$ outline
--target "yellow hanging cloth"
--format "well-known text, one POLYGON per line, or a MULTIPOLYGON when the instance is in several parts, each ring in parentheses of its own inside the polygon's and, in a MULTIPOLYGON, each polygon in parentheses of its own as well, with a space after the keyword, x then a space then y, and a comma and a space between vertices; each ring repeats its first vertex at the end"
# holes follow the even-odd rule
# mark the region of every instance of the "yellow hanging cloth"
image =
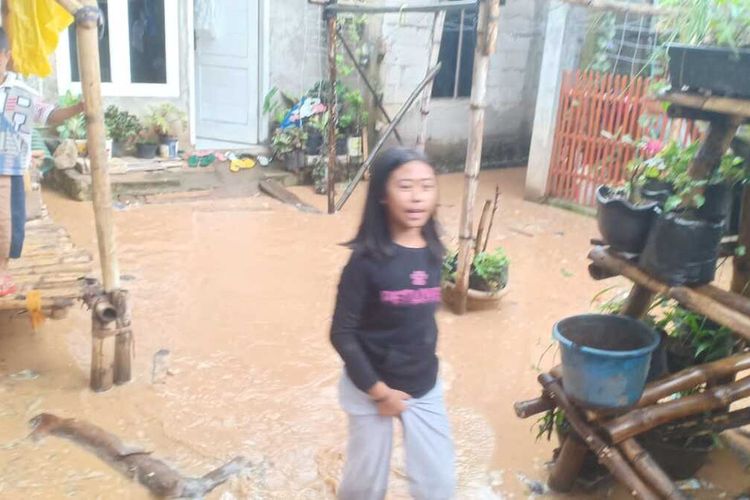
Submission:
POLYGON ((13 56, 13 70, 25 76, 34 75, 41 77, 47 77, 53 71, 48 57, 57 49, 60 32, 67 28, 73 21, 73 16, 54 0, 6 0, 8 6, 9 16, 7 29, 13 56))

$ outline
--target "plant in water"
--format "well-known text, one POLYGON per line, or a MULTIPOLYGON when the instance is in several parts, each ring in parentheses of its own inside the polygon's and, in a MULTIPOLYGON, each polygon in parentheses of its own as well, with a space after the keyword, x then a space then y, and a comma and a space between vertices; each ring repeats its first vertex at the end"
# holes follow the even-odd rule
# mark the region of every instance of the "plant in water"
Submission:
POLYGON ((124 110, 120 110, 117 106, 111 105, 106 108, 104 115, 105 126, 109 137, 115 141, 128 141, 134 138, 140 130, 141 126, 137 116, 124 110))
POLYGON ((542 417, 537 420, 537 432, 536 439, 537 441, 544 437, 548 440, 551 440, 552 434, 555 430, 559 430, 565 432, 570 428, 565 417, 565 411, 556 407, 555 408, 546 412, 542 417))
MULTIPOLYGON (((472 263, 470 273, 470 287, 483 291, 496 292, 505 288, 508 282, 508 274, 510 262, 503 248, 498 248, 492 252, 481 252, 476 254, 472 263)), ((446 255, 442 267, 442 280, 448 282, 455 283, 458 261, 458 256, 457 252, 453 252, 446 255)))

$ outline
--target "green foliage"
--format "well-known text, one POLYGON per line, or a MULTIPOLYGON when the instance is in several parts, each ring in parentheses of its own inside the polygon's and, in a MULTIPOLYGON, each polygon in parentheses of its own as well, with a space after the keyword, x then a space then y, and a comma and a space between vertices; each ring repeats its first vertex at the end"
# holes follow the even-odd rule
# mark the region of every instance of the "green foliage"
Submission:
POLYGON ((591 60, 585 69, 601 72, 609 72, 612 68, 612 64, 608 52, 608 50, 614 39, 616 34, 616 15, 611 12, 606 12, 596 17, 592 22, 592 35, 593 37, 591 49, 593 53, 590 55, 591 60))
POLYGON ((659 0, 660 7, 671 8, 675 9, 675 14, 660 16, 658 30, 667 33, 670 42, 677 42, 692 45, 715 45, 736 48, 750 45, 750 3, 746 0, 659 0))
POLYGON ((307 140, 307 133, 302 127, 290 127, 285 129, 280 128, 275 131, 272 140, 272 148, 275 155, 282 158, 294 151, 303 149, 307 140))
MULTIPOLYGON (((487 285, 490 290, 494 292, 501 290, 507 286, 510 261, 503 248, 498 248, 492 252, 480 252, 475 256, 471 266, 470 275, 472 278, 479 279, 487 285)), ((442 266, 442 280, 446 282, 455 282, 457 269, 458 255, 456 251, 446 254, 442 266)))
POLYGON ((146 126, 151 128, 158 134, 162 136, 178 136, 184 131, 187 126, 187 115, 181 110, 171 103, 164 103, 159 106, 150 108, 150 113, 145 119, 146 126))
MULTIPOLYGON (((60 139, 64 140, 68 139, 79 140, 85 139, 87 135, 87 122, 84 114, 80 113, 70 118, 56 128, 60 139)), ((74 95, 71 91, 67 91, 65 94, 60 96, 57 103, 61 107, 69 107, 78 104, 81 99, 80 95, 74 95)))
POLYGON ((115 141, 127 141, 133 139, 141 129, 141 125, 138 117, 124 110, 120 110, 117 106, 111 105, 106 108, 104 115, 104 121, 108 136, 115 141))
POLYGON ((264 98, 263 107, 263 113, 269 116, 272 122, 281 123, 284 119, 297 99, 288 96, 276 87, 272 87, 264 98))
POLYGON ((734 342, 731 330, 711 322, 705 317, 676 305, 665 310, 663 317, 656 325, 665 330, 671 336, 690 349, 696 363, 702 363, 714 361, 729 356, 732 352, 734 342))
POLYGON ((551 439, 553 431, 557 429, 563 432, 567 432, 569 425, 565 417, 565 411, 557 407, 556 406, 555 408, 546 412, 537 422, 538 431, 536 437, 537 442, 544 436, 548 441, 551 439))

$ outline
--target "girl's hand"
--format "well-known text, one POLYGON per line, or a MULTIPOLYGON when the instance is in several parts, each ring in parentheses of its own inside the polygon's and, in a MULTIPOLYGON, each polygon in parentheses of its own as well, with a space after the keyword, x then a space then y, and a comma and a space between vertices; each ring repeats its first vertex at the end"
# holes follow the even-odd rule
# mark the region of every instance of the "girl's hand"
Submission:
POLYGON ((370 392, 377 405, 380 416, 399 416, 406 408, 405 400, 412 398, 408 394, 398 390, 393 389, 381 382, 379 382, 370 392))

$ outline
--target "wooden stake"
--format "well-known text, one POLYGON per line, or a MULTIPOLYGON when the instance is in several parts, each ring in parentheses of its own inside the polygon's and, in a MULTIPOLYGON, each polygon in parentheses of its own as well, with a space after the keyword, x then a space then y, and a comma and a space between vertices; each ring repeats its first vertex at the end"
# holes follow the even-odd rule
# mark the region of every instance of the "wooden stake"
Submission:
POLYGON ((722 408, 742 398, 750 396, 750 377, 746 377, 734 383, 724 386, 708 389, 701 393, 646 408, 634 410, 605 424, 604 429, 615 444, 648 431, 663 424, 682 418, 722 408))
MULTIPOLYGON (((745 296, 750 298, 750 186, 745 185, 742 196, 742 205, 739 229, 738 246, 744 249, 745 254, 734 257, 733 274, 731 289, 734 293, 745 296)), ((750 315, 749 311, 744 313, 750 315)))
POLYGON ((634 285, 620 314, 637 319, 641 319, 648 311, 654 298, 654 293, 647 288, 640 285, 634 285))
POLYGON ((488 217, 490 216, 491 200, 486 200, 483 207, 477 231, 476 237, 474 243, 474 253, 477 254, 482 251, 482 243, 484 239, 486 229, 485 229, 488 223, 488 217))
POLYGON ((619 448, 641 476, 659 493, 660 497, 669 500, 686 500, 687 497, 642 447, 633 439, 629 439, 624 441, 620 444, 619 448))
POLYGON ((547 484, 553 490, 560 493, 566 493, 572 490, 578 477, 589 449, 585 442, 573 432, 570 432, 563 442, 558 456, 555 461, 554 466, 550 473, 547 484))
MULTIPOLYGON (((338 119, 337 114, 337 105, 336 84, 337 78, 336 55, 336 42, 337 38, 336 27, 336 23, 337 17, 335 13, 327 13, 328 48, 329 88, 329 97, 328 148, 327 187, 328 209, 328 213, 332 214, 336 212, 335 201, 335 185, 336 165, 337 161, 336 154, 336 132, 338 119)), ((330 3, 335 4, 335 0, 330 3)))
POLYGON ((483 243, 481 251, 483 252, 487 250, 487 248, 490 238, 491 230, 492 230, 496 214, 499 207, 499 203, 500 193, 499 185, 496 184, 495 195, 493 202, 492 212, 490 218, 489 225, 487 230, 486 237, 483 243))
POLYGON ((486 92, 490 55, 494 49, 500 6, 500 0, 482 0, 480 4, 476 46, 475 51, 471 98, 470 134, 468 139, 464 189, 459 231, 458 265, 456 279, 457 298, 455 306, 457 314, 464 314, 466 310, 469 284, 470 267, 473 260, 472 237, 474 207, 479 178, 483 139, 486 92))
MULTIPOLYGON (((444 21, 446 13, 442 10, 434 13, 433 23, 430 38, 430 45, 427 68, 427 72, 437 64, 438 60, 443 31, 444 21)), ((423 90, 420 107, 420 125, 419 132, 417 136, 416 149, 424 153, 427 137, 427 128, 432 88, 432 80, 423 90)))
MULTIPOLYGON (((110 292, 119 288, 119 268, 116 253, 116 243, 113 219, 111 188, 105 146, 105 133, 102 104, 98 38, 98 15, 99 11, 96 0, 82 0, 83 8, 76 11, 76 27, 78 54, 82 91, 85 103, 85 113, 87 121, 87 149, 92 171, 92 196, 97 236, 102 272, 104 291, 110 292)), ((63 7, 75 7, 75 2, 64 2, 63 7)))
POLYGON ((115 347, 114 343, 115 321, 103 321, 96 309, 92 309, 92 352, 90 382, 90 387, 93 391, 100 392, 108 390, 112 387, 114 379, 114 357, 115 347))
POLYGON ((701 145, 700 149, 691 163, 688 172, 691 177, 698 180, 707 179, 714 169, 718 167, 722 157, 726 152, 739 127, 743 120, 743 117, 731 116, 723 116, 712 121, 709 126, 706 136, 701 145))

